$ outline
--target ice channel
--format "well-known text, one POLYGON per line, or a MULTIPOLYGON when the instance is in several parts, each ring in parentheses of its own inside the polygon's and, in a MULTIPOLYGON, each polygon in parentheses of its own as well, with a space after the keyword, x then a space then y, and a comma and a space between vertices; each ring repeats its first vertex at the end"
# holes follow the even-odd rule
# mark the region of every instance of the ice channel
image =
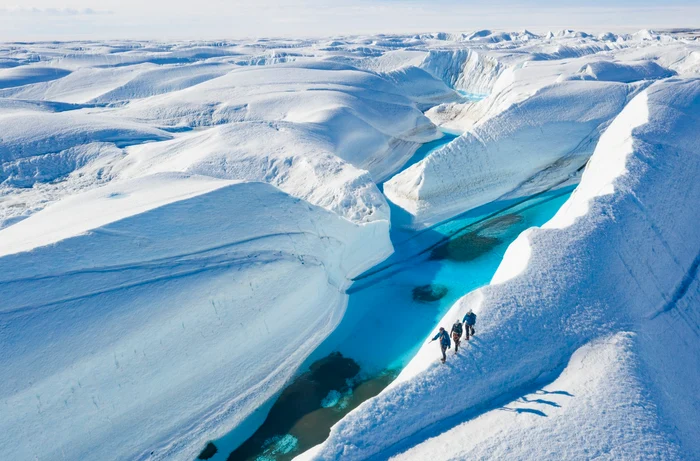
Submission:
MULTIPOLYGON (((508 245, 525 229, 543 224, 551 218, 570 195, 574 186, 567 186, 525 198, 494 202, 472 210, 429 229, 411 230, 407 225, 407 217, 397 208, 392 209, 392 241, 396 250, 391 258, 356 278, 349 290, 349 303, 341 324, 309 358, 298 377, 286 387, 271 408, 266 420, 250 438, 234 451, 229 450, 234 436, 227 436, 207 446, 200 459, 239 461, 286 461, 324 441, 332 425, 365 400, 374 396, 387 386, 413 356, 452 304, 463 295, 489 282, 499 264, 508 245)), ((424 145, 404 167, 406 168, 453 139, 451 134, 424 145)))

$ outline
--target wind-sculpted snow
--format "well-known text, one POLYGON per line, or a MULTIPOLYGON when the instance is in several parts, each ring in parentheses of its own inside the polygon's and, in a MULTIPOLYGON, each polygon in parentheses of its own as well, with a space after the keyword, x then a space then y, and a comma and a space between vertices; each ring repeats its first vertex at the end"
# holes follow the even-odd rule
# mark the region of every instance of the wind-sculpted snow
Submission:
MULTIPOLYGON (((387 204, 374 184, 395 172, 422 143, 441 136, 415 106, 459 99, 453 91, 429 76, 421 80, 433 88, 411 84, 406 76, 389 78, 328 61, 246 68, 215 62, 193 64, 155 66, 142 64, 107 68, 77 68, 71 75, 48 83, 23 85, 6 94, 7 107, 6 116, 0 115, 4 135, 1 146, 3 191, 16 206, 1 210, 5 225, 26 216, 68 193, 90 188, 116 178, 133 177, 133 167, 128 174, 120 171, 121 165, 132 165, 143 149, 125 149, 129 145, 175 138, 172 142, 144 145, 153 165, 168 163, 158 156, 187 158, 169 171, 183 171, 194 163, 208 165, 197 170, 218 178, 268 180, 287 192, 333 210, 357 223, 388 218, 387 204), (125 106, 85 108, 52 102, 29 103, 26 98, 97 104, 130 102, 125 106), (100 156, 108 142, 123 150, 121 155, 100 156), (181 134, 177 131, 225 126, 209 133, 181 134), (319 182, 311 181, 307 173, 314 171, 319 182), (67 181, 61 189, 48 183, 67 181), (222 155, 229 157, 228 163, 217 163, 222 155), (40 183, 39 189, 26 189, 40 183)), ((70 55, 60 62, 82 60, 70 55)), ((141 175, 153 172, 141 167, 141 175)))
POLYGON ((64 69, 40 67, 18 67, 0 70, 0 89, 15 87, 41 82, 58 79, 69 74, 71 72, 64 69))
POLYGON ((193 86, 208 80, 222 76, 231 70, 233 66, 217 63, 205 63, 182 66, 178 66, 144 71, 123 85, 108 92, 92 100, 95 103, 103 103, 136 99, 179 90, 193 86))
POLYGON ((700 358, 700 234, 694 209, 700 198, 696 180, 700 165, 697 147, 700 142, 700 79, 673 80, 656 83, 635 97, 603 134, 576 191, 555 217, 540 229, 527 230, 510 246, 491 284, 464 297, 440 322, 444 327, 471 308, 478 314, 477 336, 460 355, 449 357, 446 365, 436 363, 438 352, 433 344, 426 344, 390 388, 364 404, 333 427, 329 440, 306 456, 315 459, 385 459, 395 454, 404 459, 425 459, 425 450, 433 447, 430 456, 465 459, 485 453, 511 455, 521 459, 540 459, 555 450, 557 457, 606 457, 628 459, 698 459, 700 358), (596 363, 582 363, 582 356, 612 364, 609 370, 601 371, 596 363), (498 421, 520 429, 499 431, 498 421), (557 424, 547 423, 548 413, 564 422, 557 424), (499 415, 499 409, 516 413, 499 415), (552 399, 550 393, 564 396, 552 399))
POLYGON ((637 63, 619 63, 607 61, 596 61, 586 65, 579 73, 580 78, 585 80, 589 79, 601 81, 612 81, 625 83, 629 83, 642 80, 656 80, 673 76, 675 73, 661 66, 653 61, 644 61, 637 63))
POLYGON ((122 178, 129 178, 157 172, 178 171, 194 173, 222 179, 242 179, 267 182, 306 200, 357 222, 364 222, 389 219, 389 211, 385 200, 366 171, 354 167, 332 154, 334 147, 316 127, 302 126, 286 122, 266 123, 254 122, 242 122, 218 126, 209 130, 189 133, 169 142, 147 144, 130 149, 129 154, 114 166, 122 178))
POLYGON ((171 135, 161 130, 122 119, 117 119, 83 111, 68 111, 56 113, 48 113, 44 111, 29 111, 21 113, 0 114, 0 130, 2 134, 0 145, 0 162, 14 161, 59 152, 75 146, 97 142, 109 142, 121 147, 145 142, 169 139, 171 135))
POLYGON ((3 295, 0 311, 2 357, 0 361, 0 394, 3 404, 0 441, 4 457, 16 459, 146 459, 195 458, 202 441, 233 428, 276 393, 306 357, 329 334, 340 319, 346 298, 343 292, 349 278, 370 263, 386 256, 389 245, 386 222, 359 226, 262 183, 240 183, 179 175, 159 175, 103 187, 52 206, 0 232, 0 284, 3 295))

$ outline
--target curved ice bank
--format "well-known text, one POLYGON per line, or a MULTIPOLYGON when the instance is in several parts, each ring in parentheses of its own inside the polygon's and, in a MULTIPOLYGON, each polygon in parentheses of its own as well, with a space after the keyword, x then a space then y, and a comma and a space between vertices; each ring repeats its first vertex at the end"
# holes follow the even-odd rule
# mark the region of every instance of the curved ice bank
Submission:
POLYGON ((329 440, 304 456, 309 459, 384 459, 404 452, 403 459, 422 459, 431 438, 452 427, 458 427, 434 440, 450 442, 446 457, 470 458, 488 445, 500 450, 511 449, 518 459, 541 459, 543 447, 564 447, 562 440, 576 441, 584 457, 607 456, 629 459, 697 459, 700 455, 700 404, 696 398, 700 388, 700 278, 700 237, 696 207, 700 200, 697 176, 700 171, 700 79, 660 81, 637 96, 614 121, 601 138, 577 191, 548 224, 524 233, 510 247, 492 284, 461 299, 440 323, 446 324, 473 307, 480 317, 476 340, 459 356, 451 356, 445 366, 438 363, 434 344, 424 346, 392 386, 333 426, 329 440), (566 424, 549 424, 542 404, 528 412, 514 412, 530 428, 501 433, 492 423, 502 405, 520 398, 521 406, 537 389, 556 378, 568 362, 572 364, 589 355, 585 348, 597 348, 600 341, 612 343, 604 353, 614 355, 609 373, 623 378, 625 386, 607 386, 604 379, 590 381, 594 389, 580 390, 591 376, 587 374, 596 364, 570 368, 554 382, 568 388, 546 387, 542 398, 566 424), (570 400, 547 398, 546 391, 570 392, 570 400), (455 438, 467 427, 469 436, 455 438))
POLYGON ((611 82, 571 81, 547 86, 522 102, 513 105, 500 114, 489 119, 461 137, 392 178, 384 187, 385 194, 391 201, 408 211, 418 223, 431 224, 458 214, 462 211, 491 202, 521 186, 527 187, 522 196, 538 192, 567 177, 583 165, 591 154, 601 129, 620 112, 637 89, 624 84, 611 82))
POLYGON ((194 459, 207 440, 227 433, 274 395, 341 319, 347 300, 344 290, 350 279, 391 252, 387 221, 358 225, 262 183, 244 183, 169 173, 108 185, 58 203, 0 232, 0 445, 3 459, 194 459))

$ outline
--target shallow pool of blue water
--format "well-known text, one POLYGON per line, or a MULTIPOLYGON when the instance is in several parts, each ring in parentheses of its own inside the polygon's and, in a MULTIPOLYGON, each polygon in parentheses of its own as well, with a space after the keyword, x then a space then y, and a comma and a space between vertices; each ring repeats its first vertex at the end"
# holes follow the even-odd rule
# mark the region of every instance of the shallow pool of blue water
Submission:
POLYGON ((479 101, 483 99, 488 95, 486 94, 468 92, 464 90, 456 90, 458 94, 468 101, 475 101, 473 102, 479 101))
MULTIPOLYGON (((428 229, 416 230, 406 226, 406 218, 400 209, 392 208, 392 241, 396 251, 389 259, 356 278, 352 286, 348 289, 349 301, 346 312, 339 326, 307 360, 300 375, 285 389, 272 407, 266 420, 253 436, 232 453, 221 450, 211 460, 287 461, 326 439, 332 425, 365 400, 374 396, 389 384, 414 355, 455 301, 474 289, 489 283, 499 264, 508 245, 525 229, 543 224, 550 219, 567 199, 573 190, 572 186, 516 200, 494 202, 470 211, 428 229)), ((439 140, 424 145, 409 162, 406 168, 452 140, 455 136, 447 135, 439 140)), ((226 439, 213 442, 224 448, 227 444, 226 439)))
POLYGON ((420 346, 454 302, 467 293, 489 282, 496 270, 508 245, 525 229, 543 224, 551 218, 571 194, 572 186, 524 200, 491 204, 472 211, 428 230, 411 234, 405 232, 395 239, 395 254, 388 260, 359 277, 349 290, 350 296, 347 311, 341 323, 311 357, 311 362, 335 350, 356 361, 364 372, 370 375, 386 370, 400 369, 414 356, 420 346))
MULTIPOLYGON (((421 145, 407 162, 403 165, 402 170, 403 171, 422 160, 431 153, 448 144, 458 137, 458 135, 446 132, 443 132, 443 137, 438 139, 421 145)), ((380 188, 383 185, 379 184, 380 188)))

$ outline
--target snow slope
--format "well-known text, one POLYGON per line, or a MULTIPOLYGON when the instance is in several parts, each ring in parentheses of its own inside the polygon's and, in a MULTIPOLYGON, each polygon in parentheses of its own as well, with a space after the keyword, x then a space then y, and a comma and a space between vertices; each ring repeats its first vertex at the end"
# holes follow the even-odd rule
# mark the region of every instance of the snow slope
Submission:
MULTIPOLYGON (((461 409, 443 408, 444 395, 431 365, 435 350, 423 350, 392 388, 339 423, 318 456, 364 457, 447 417, 477 408, 492 395, 512 399, 534 390, 528 387, 544 371, 547 383, 559 378, 593 399, 648 400, 634 416, 640 428, 660 434, 653 453, 693 455, 694 402, 664 399, 665 392, 691 392, 697 367, 672 369, 668 378, 641 376, 662 347, 638 340, 642 335, 694 344, 676 318, 697 313, 685 304, 697 291, 696 234, 683 210, 697 203, 692 147, 697 81, 687 80, 700 73, 699 44, 689 36, 644 31, 634 35, 590 34, 567 30, 546 34, 481 30, 477 32, 236 41, 13 43, 0 45, 0 398, 0 450, 11 459, 192 459, 208 441, 224 435, 235 444, 254 431, 282 387, 343 317, 349 281, 390 254, 388 197, 413 214, 414 226, 434 222, 485 202, 528 195, 578 177, 603 130, 618 116, 598 145, 601 167, 588 173, 568 212, 551 229, 531 232, 514 245, 497 278, 504 281, 509 269, 524 274, 476 293, 455 308, 480 300, 480 340, 489 347, 474 351, 484 379, 462 391, 461 409), (633 310, 664 298, 681 306, 655 316, 683 333, 662 337, 633 310), (618 367, 590 368, 589 382, 576 373, 558 375, 567 365, 591 354, 604 360, 629 355, 618 367), (608 176, 622 163, 626 124, 636 124, 632 159, 651 159, 615 179, 608 176), (625 307, 615 316, 604 316, 617 289, 628 285, 631 270, 645 293, 634 299, 630 290, 619 292, 625 307), (439 128, 463 135, 421 161, 413 155, 420 146, 441 137, 439 128), (548 340, 512 342, 530 316, 538 328, 556 332, 548 340), (606 391, 604 384, 623 375, 638 392, 606 391), (591 212, 583 204, 611 183, 623 191, 593 199, 591 212), (388 425, 378 430, 372 408, 379 408, 388 425), (599 330, 577 319, 590 317, 606 320, 599 330), (559 304, 569 307, 572 320, 562 321, 559 304), (633 251, 632 244, 675 262, 633 251), (624 234, 601 208, 625 223, 624 234), (634 119, 648 106, 649 122, 634 119), (517 304, 543 306, 521 313, 517 304), (672 291, 681 273, 691 274, 672 291), (593 306, 583 314, 578 300, 593 306), (683 196, 675 184, 688 184, 683 196)), ((378 454, 423 457, 422 439, 410 438, 407 446, 378 454)), ((692 357, 667 344, 680 363, 692 363, 692 357)), ((445 456, 462 457, 468 448, 456 443, 445 456)), ((484 432, 482 447, 495 447, 494 436, 484 432)), ((458 362, 451 361, 447 373, 463 373, 458 362)), ((620 421, 629 413, 609 413, 610 421, 620 421)), ((619 440, 642 435, 634 430, 619 440)))
POLYGON ((417 101, 454 99, 454 92, 435 79, 435 89, 400 88, 388 78, 340 64, 322 62, 239 67, 207 62, 153 69, 142 64, 120 68, 116 75, 103 79, 104 69, 80 68, 73 73, 91 73, 75 80, 58 79, 50 89, 25 84, 23 93, 11 94, 12 110, 0 115, 0 128, 6 133, 0 144, 0 158, 3 162, 2 186, 15 188, 2 191, 12 206, 2 209, 6 224, 22 218, 56 200, 116 178, 126 178, 163 171, 188 171, 228 179, 244 179, 270 182, 285 191, 359 222, 388 218, 388 206, 374 184, 397 171, 422 143, 441 137, 435 127, 416 107, 417 101), (30 104, 17 97, 29 97, 88 102, 93 106, 30 104), (122 81, 126 68, 131 69, 128 81, 122 81), (94 107, 95 103, 112 103, 110 107, 94 107), (96 97, 94 87, 104 92, 96 97), (63 187, 53 187, 59 180, 63 187))
POLYGON ((208 439, 219 437, 236 428, 252 432, 262 415, 254 412, 272 399, 310 353, 333 329, 346 309, 348 280, 390 254, 388 205, 374 182, 397 171, 421 144, 441 136, 416 105, 455 98, 455 92, 426 74, 422 80, 435 83, 426 93, 399 76, 392 79, 347 65, 319 60, 291 65, 276 57, 257 67, 258 46, 245 56, 237 45, 218 47, 88 43, 75 49, 69 44, 28 44, 28 56, 39 56, 40 68, 32 57, 7 73, 0 100, 0 269, 3 298, 0 304, 3 381, 3 450, 9 457, 48 459, 194 458, 208 439), (259 359, 271 336, 285 344, 259 359), (245 67, 234 64, 244 56, 251 58, 245 67), (26 442, 29 430, 41 433, 26 442))
POLYGON ((189 89, 133 103, 119 112, 124 117, 172 127, 193 127, 212 126, 234 122, 271 122, 276 121, 318 126, 317 136, 324 138, 333 145, 335 155, 353 165, 367 170, 378 181, 395 172, 410 156, 419 144, 441 137, 435 128, 391 82, 376 75, 344 65, 326 62, 317 62, 241 68, 189 89))
POLYGON ((227 432, 274 395, 313 349, 331 332, 343 313, 349 277, 386 255, 389 248, 387 222, 358 225, 261 183, 243 183, 167 174, 108 185, 56 204, 0 232, 0 285, 4 294, 0 311, 2 357, 0 394, 3 408, 0 442, 5 456, 14 459, 147 459, 194 458, 203 439, 227 432), (277 351, 264 350, 272 337, 277 351))
POLYGON ((434 344, 426 345, 390 387, 335 425, 327 442, 306 455, 311 459, 384 459, 395 454, 400 459, 423 459, 427 452, 446 460, 498 453, 529 460, 565 455, 622 459, 694 459, 700 456, 697 395, 700 390, 700 310, 700 240, 694 208, 700 199, 696 178, 700 163, 696 150, 700 139, 700 79, 672 79, 651 85, 631 101, 602 135, 578 188, 550 223, 525 232, 510 246, 491 284, 461 299, 441 322, 444 326, 472 307, 479 316, 476 338, 466 351, 443 365, 435 363, 438 353, 434 344))

